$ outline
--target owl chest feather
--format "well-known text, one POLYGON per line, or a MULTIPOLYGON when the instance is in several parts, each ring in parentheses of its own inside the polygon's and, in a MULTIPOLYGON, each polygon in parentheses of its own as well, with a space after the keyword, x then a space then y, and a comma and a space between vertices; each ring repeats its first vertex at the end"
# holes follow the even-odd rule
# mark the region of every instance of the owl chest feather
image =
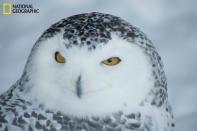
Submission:
POLYGON ((147 131, 151 129, 151 118, 145 123, 141 121, 141 114, 139 113, 133 113, 125 115, 123 112, 119 112, 111 114, 105 117, 93 116, 95 117, 87 117, 81 118, 77 117, 69 116, 60 112, 49 110, 41 106, 40 107, 36 107, 32 104, 31 103, 20 98, 14 97, 7 97, 11 95, 4 95, 6 96, 1 96, 0 103, 0 129, 6 131, 6 130, 10 131, 15 130, 25 130, 32 131, 36 130, 55 131, 111 131, 117 131, 134 130, 141 131, 139 130, 147 131))

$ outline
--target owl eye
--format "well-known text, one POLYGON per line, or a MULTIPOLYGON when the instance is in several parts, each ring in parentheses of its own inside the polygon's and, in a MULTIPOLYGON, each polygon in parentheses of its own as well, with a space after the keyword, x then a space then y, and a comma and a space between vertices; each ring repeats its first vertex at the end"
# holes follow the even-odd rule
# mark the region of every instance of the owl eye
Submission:
POLYGON ((55 52, 55 60, 59 63, 65 63, 65 58, 62 56, 61 56, 60 52, 55 52))
POLYGON ((103 61, 102 62, 103 64, 111 66, 113 65, 120 64, 118 63, 122 60, 120 58, 116 57, 112 57, 103 61))

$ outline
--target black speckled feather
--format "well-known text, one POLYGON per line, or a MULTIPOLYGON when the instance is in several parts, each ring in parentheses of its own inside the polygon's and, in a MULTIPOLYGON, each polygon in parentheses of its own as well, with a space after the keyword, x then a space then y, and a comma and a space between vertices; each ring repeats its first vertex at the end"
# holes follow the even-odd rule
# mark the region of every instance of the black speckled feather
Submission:
POLYGON ((2 95, 0 97, 0 129, 3 130, 11 130, 16 131, 20 130, 35 131, 39 130, 50 131, 106 131, 113 131, 136 130, 143 130, 146 125, 148 129, 152 127, 148 126, 149 123, 141 123, 141 117, 140 113, 123 114, 123 112, 118 112, 103 118, 96 117, 78 118, 69 116, 64 114, 60 112, 56 112, 48 109, 45 109, 41 104, 37 107, 35 107, 32 103, 22 99, 20 96, 16 96, 14 95, 16 90, 13 89, 17 88, 13 86, 12 88, 2 95), (135 120, 135 122, 133 123, 128 123, 129 119, 131 120, 135 120))

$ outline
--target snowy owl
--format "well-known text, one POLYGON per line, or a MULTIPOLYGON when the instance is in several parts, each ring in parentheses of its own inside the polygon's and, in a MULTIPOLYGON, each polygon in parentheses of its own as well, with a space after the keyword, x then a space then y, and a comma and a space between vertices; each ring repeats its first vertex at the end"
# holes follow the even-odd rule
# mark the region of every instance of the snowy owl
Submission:
POLYGON ((35 44, 29 56, 23 73, 20 79, 6 92, 0 96, 0 130, 5 131, 18 131, 22 130, 29 131, 101 131, 128 131, 132 130, 139 131, 172 131, 174 126, 172 113, 170 105, 168 101, 167 84, 161 59, 152 43, 144 33, 121 18, 108 14, 93 12, 72 16, 55 23, 42 34, 35 44))

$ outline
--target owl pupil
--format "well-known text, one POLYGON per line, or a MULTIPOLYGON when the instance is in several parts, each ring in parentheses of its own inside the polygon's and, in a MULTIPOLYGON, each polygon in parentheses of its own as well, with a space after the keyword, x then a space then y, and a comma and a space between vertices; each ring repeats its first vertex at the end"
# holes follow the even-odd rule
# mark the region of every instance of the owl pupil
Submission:
POLYGON ((107 60, 110 64, 112 62, 112 58, 111 58, 107 60))

